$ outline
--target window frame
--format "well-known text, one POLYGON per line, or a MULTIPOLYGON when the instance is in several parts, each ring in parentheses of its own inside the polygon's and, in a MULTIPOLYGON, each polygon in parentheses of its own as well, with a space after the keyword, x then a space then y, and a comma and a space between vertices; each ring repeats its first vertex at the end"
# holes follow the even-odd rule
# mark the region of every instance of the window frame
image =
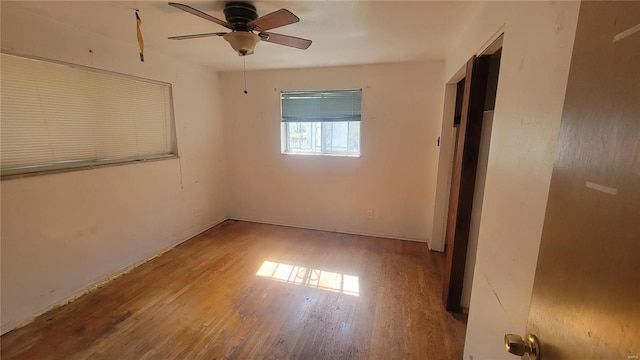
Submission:
POLYGON ((120 78, 152 84, 166 87, 168 94, 168 123, 167 127, 169 143, 169 151, 165 153, 104 158, 93 160, 62 160, 44 165, 21 165, 0 170, 0 179, 2 180, 68 172, 123 165, 164 160, 175 159, 179 158, 173 100, 173 87, 171 83, 141 77, 98 68, 32 55, 28 55, 2 49, 0 53, 28 60, 33 60, 55 65, 65 66, 69 68, 120 78))
POLYGON ((281 155, 300 155, 323 156, 356 157, 361 157, 362 152, 360 143, 361 139, 362 110, 363 106, 362 98, 363 88, 348 88, 346 89, 330 89, 308 90, 284 90, 280 91, 280 99, 281 151, 281 155), (360 120, 342 121, 284 121, 283 116, 283 94, 299 93, 310 93, 343 92, 347 92, 360 91, 360 120), (327 149, 327 143, 324 135, 326 127, 334 122, 341 123, 347 123, 347 141, 348 141, 352 123, 359 123, 358 136, 358 152, 349 151, 348 143, 346 151, 327 149), (289 137, 291 124, 295 124, 298 126, 303 123, 310 123, 313 128, 316 124, 320 124, 320 151, 298 151, 291 149, 289 137))

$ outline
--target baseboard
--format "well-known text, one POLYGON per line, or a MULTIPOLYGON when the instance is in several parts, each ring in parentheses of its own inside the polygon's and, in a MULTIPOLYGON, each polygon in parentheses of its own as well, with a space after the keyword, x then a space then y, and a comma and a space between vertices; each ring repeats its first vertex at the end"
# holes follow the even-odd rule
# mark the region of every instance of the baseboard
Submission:
POLYGON ((32 322, 39 316, 51 310, 70 303, 91 292, 126 274, 141 265, 160 256, 176 247, 184 242, 189 240, 228 220, 226 217, 205 227, 205 229, 197 232, 182 239, 174 242, 158 251, 154 251, 142 257, 143 258, 133 264, 117 270, 109 276, 96 280, 89 285, 75 291, 70 295, 54 300, 51 304, 45 306, 25 316, 23 320, 10 321, 0 326, 0 336, 15 329, 22 327, 32 322))
POLYGON ((390 234, 378 233, 371 233, 343 230, 332 228, 326 228, 295 224, 291 223, 286 223, 277 221, 263 220, 252 219, 232 216, 228 220, 234 220, 257 223, 272 225, 282 226, 305 229, 332 232, 344 234, 357 235, 385 238, 399 240, 411 241, 415 242, 428 243, 428 240, 422 239, 413 238, 390 234))

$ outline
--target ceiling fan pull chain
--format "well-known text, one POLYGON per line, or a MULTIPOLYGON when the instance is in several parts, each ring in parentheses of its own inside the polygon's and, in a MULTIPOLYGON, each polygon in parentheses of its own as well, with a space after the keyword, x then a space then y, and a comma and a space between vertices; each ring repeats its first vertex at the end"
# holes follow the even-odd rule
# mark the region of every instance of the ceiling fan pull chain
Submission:
POLYGON ((248 93, 246 83, 246 56, 243 56, 243 68, 244 86, 244 94, 246 94, 248 93))

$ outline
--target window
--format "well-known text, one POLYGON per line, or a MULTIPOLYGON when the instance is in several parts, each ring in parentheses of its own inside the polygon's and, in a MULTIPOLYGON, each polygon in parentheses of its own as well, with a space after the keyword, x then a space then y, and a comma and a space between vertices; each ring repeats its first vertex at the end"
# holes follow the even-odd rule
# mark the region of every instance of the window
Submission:
POLYGON ((174 157, 175 142, 171 106, 171 85, 139 78, 79 66, 26 58, 3 53, 1 57, 1 139, 0 146, 2 178, 25 174, 32 174, 151 159, 174 157))
POLYGON ((362 99, 362 89, 355 90, 298 91, 281 92, 282 134, 282 152, 288 154, 314 154, 356 156, 360 156, 360 130, 362 99))

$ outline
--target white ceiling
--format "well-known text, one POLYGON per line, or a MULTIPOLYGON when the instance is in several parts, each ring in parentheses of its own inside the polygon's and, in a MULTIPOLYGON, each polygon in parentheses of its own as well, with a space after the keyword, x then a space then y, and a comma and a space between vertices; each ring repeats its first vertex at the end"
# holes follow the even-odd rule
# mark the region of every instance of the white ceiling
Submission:
MULTIPOLYGON (((254 1, 260 16, 282 8, 288 9, 301 18, 301 22, 272 30, 274 32, 310 39, 314 42, 308 50, 301 50, 264 42, 257 44, 254 55, 246 57, 246 69, 267 69, 333 66, 342 65, 444 59, 450 46, 456 39, 465 21, 475 10, 480 3, 472 1, 266 1, 254 1)), ((209 32, 227 31, 223 27, 170 6, 164 1, 22 1, 11 4, 27 10, 39 13, 79 28, 130 43, 136 43, 135 9, 139 9, 142 20, 142 29, 146 48, 191 61, 222 71, 242 70, 243 62, 224 39, 217 37, 183 40, 167 40, 169 36, 209 32)), ((173 0, 189 5, 224 20, 222 11, 225 1, 173 0)))

